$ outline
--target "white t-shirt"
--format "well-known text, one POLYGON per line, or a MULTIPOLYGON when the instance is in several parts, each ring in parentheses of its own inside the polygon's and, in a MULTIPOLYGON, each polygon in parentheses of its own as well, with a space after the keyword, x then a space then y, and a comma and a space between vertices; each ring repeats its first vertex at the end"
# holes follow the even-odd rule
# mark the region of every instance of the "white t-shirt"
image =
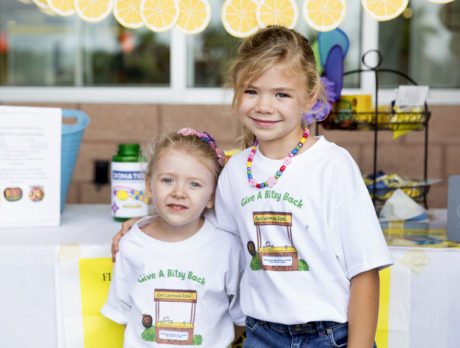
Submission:
MULTIPOLYGON (((258 189, 250 186, 247 177, 247 160, 250 148, 230 158, 220 177, 216 197, 216 212, 218 227, 240 235, 245 250, 246 269, 241 282, 241 305, 244 313, 261 320, 286 324, 296 324, 322 320, 341 322, 346 322, 350 289, 350 279, 359 273, 376 268, 381 269, 393 263, 381 230, 374 208, 358 167, 347 151, 319 136, 317 142, 310 148, 293 158, 276 185, 271 188, 258 189)), ((252 172, 256 182, 263 182, 280 168, 284 161, 269 159, 257 151, 252 164, 252 172)))
POLYGON ((207 219, 199 231, 191 237, 181 242, 171 243, 157 240, 145 234, 138 228, 152 222, 153 217, 145 217, 137 222, 127 234, 121 239, 107 301, 101 309, 101 313, 106 317, 120 324, 127 324, 124 340, 124 348, 155 347, 183 347, 183 344, 212 348, 227 347, 234 338, 233 322, 243 327, 245 317, 239 305, 239 283, 241 274, 244 268, 244 260, 239 239, 234 235, 218 229, 207 219))

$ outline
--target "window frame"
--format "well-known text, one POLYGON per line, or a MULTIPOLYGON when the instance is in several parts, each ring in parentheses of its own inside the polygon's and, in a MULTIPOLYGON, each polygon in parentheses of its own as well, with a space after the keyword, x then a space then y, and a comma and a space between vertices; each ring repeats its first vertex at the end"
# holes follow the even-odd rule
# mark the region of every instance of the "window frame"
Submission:
MULTIPOLYGON (((171 80, 171 87, 24 87, 0 87, 0 103, 6 102, 87 103, 113 103, 172 104, 199 104, 210 105, 231 104, 233 91, 223 88, 200 88, 188 87, 185 73, 187 66, 187 35, 172 28, 171 33, 171 80)), ((378 48, 378 22, 374 20, 361 11, 361 54, 370 50, 378 48)), ((431 89, 426 102, 430 105, 460 105, 460 89, 431 89)), ((375 94, 375 84, 373 74, 360 74, 360 88, 352 89, 344 87, 343 94, 375 94)), ((379 104, 389 104, 394 97, 394 89, 379 89, 379 104)), ((361 63, 361 68, 365 68, 361 63)))

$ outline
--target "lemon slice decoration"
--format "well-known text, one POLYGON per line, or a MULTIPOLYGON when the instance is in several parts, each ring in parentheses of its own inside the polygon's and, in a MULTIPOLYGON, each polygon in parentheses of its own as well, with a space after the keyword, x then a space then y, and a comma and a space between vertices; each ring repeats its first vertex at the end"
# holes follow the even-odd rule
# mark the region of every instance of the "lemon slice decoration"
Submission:
POLYGON ((255 33, 259 28, 256 17, 257 2, 253 0, 226 0, 223 5, 222 10, 221 19, 225 29, 230 35, 241 38, 249 36, 255 33))
POLYGON ((208 0, 178 0, 179 10, 179 16, 176 23, 176 28, 185 33, 190 34, 194 34, 198 33, 202 31, 208 26, 211 16, 211 7, 208 0))
POLYGON ((79 17, 85 21, 93 23, 101 21, 107 17, 112 11, 113 7, 113 0, 75 0, 75 8, 77 13, 79 17))
POLYGON ((46 0, 49 7, 53 12, 61 16, 69 16, 74 15, 76 11, 75 12, 74 0, 46 0))
POLYGON ((296 2, 293 0, 259 0, 257 7, 256 16, 258 24, 262 27, 266 27, 270 25, 278 25, 283 26, 289 28, 293 28, 297 24, 298 14, 298 8, 296 2))
POLYGON ((179 8, 178 4, 176 0, 142 0, 141 5, 141 12, 140 10, 141 17, 145 25, 151 30, 155 32, 162 32, 166 31, 170 29, 175 25, 179 15, 179 8))
POLYGON ((317 31, 325 32, 330 31, 336 28, 341 24, 345 17, 346 11, 346 5, 345 0, 305 0, 302 7, 302 13, 306 22, 309 26, 317 31))
POLYGON ((136 29, 142 27, 144 24, 140 15, 140 10, 141 0, 115 0, 113 14, 116 20, 124 27, 132 29, 136 29))
POLYGON ((400 15, 406 8, 408 4, 409 0, 362 0, 362 6, 368 15, 378 21, 387 21, 392 19, 400 15))
POLYGON ((49 7, 46 0, 32 0, 39 8, 44 9, 48 9, 49 7))

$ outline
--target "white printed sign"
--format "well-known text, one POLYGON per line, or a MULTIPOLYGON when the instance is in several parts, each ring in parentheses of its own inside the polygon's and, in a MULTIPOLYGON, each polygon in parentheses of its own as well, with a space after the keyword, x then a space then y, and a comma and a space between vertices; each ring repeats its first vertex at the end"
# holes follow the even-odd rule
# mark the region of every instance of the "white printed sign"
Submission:
POLYGON ((60 225, 60 185, 62 114, 61 109, 53 108, 18 107, 0 106, 0 228, 8 227, 45 226, 60 225))
POLYGON ((189 339, 189 335, 188 332, 164 330, 159 329, 159 338, 162 339, 167 340, 171 340, 186 341, 189 339))
POLYGON ((262 261, 263 265, 270 266, 292 266, 293 262, 291 256, 262 256, 262 261))

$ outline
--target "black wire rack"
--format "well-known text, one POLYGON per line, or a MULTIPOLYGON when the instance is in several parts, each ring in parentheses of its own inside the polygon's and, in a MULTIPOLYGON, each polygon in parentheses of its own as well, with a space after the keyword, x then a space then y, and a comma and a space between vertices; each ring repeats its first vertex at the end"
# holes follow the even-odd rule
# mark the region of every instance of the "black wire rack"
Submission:
POLYGON ((374 136, 373 151, 373 173, 369 176, 373 183, 372 188, 369 189, 374 205, 376 208, 392 194, 387 194, 399 188, 410 192, 416 192, 412 197, 423 202, 424 205, 427 209, 427 196, 429 189, 427 183, 428 137, 428 124, 431 114, 426 103, 422 109, 416 112, 410 111, 395 112, 394 110, 385 111, 379 110, 379 104, 378 93, 379 89, 380 75, 386 73, 395 74, 402 77, 413 85, 418 85, 411 77, 404 73, 394 69, 382 68, 381 65, 383 60, 382 55, 379 50, 370 50, 364 53, 361 60, 365 68, 348 71, 343 73, 344 77, 348 75, 366 73, 373 73, 375 78, 374 110, 363 112, 341 111, 332 111, 330 115, 323 121, 316 124, 316 134, 319 134, 319 124, 321 123, 324 129, 333 130, 364 130, 373 131, 374 136), (424 142, 423 181, 423 185, 392 187, 385 188, 386 191, 382 191, 382 188, 377 187, 378 145, 378 132, 386 130, 418 130, 424 132, 424 142), (372 55, 376 55, 377 59, 375 65, 371 65, 365 61, 372 55))

